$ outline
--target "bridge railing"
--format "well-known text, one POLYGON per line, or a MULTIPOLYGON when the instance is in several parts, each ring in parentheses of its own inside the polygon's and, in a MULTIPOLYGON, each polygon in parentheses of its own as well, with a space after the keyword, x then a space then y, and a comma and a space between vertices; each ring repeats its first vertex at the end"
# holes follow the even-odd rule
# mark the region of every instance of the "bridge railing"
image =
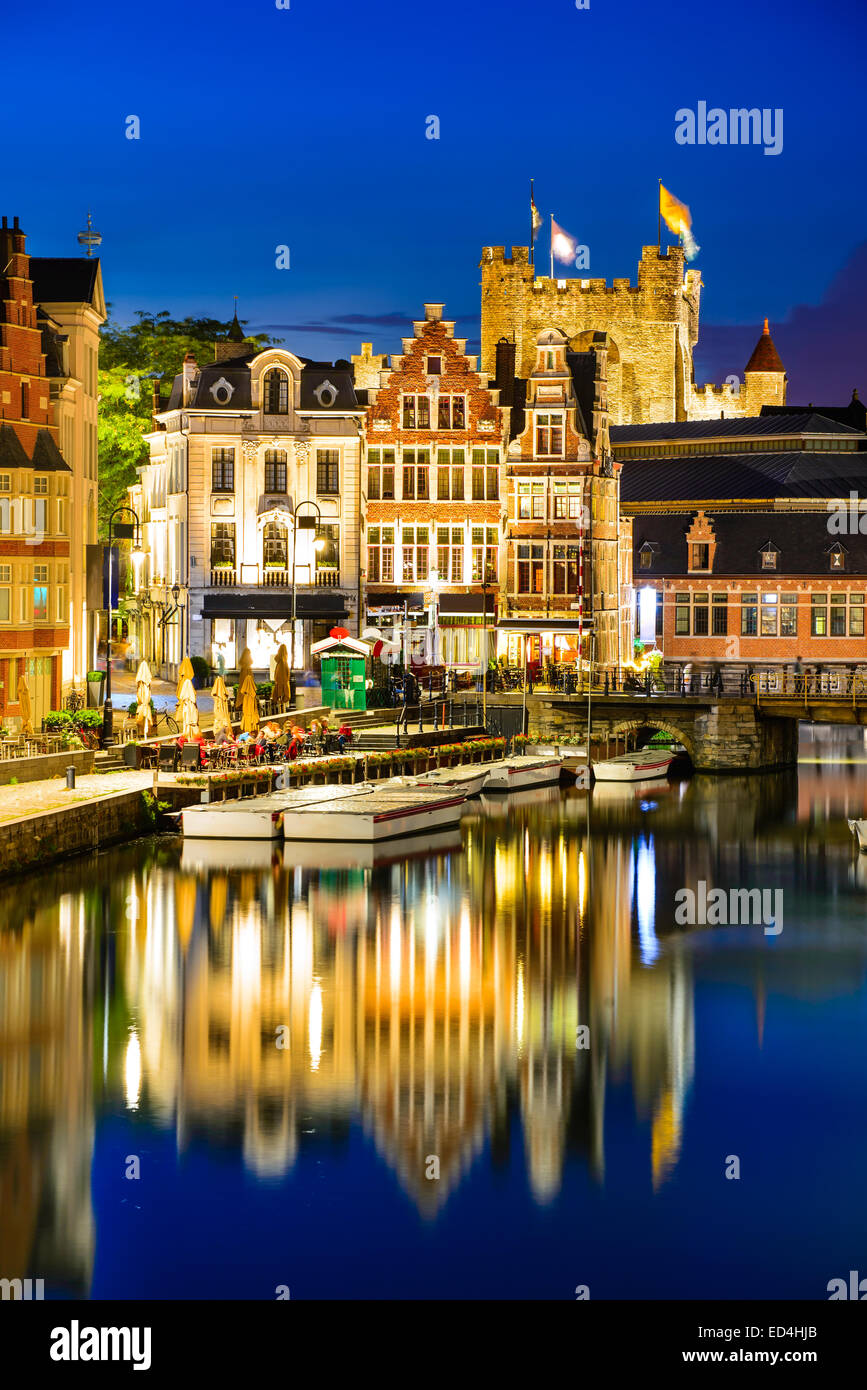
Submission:
MULTIPOLYGON (((543 669, 537 674, 528 668, 526 679, 528 693, 538 692, 578 696, 594 695, 673 696, 697 695, 716 698, 754 698, 759 702, 772 698, 796 698, 808 703, 812 700, 867 700, 867 667, 816 669, 800 672, 790 669, 755 671, 749 667, 668 663, 656 671, 639 673, 627 668, 610 668, 604 671, 563 667, 543 669)), ((523 690, 524 672, 506 669, 505 680, 498 688, 508 690, 523 690)))

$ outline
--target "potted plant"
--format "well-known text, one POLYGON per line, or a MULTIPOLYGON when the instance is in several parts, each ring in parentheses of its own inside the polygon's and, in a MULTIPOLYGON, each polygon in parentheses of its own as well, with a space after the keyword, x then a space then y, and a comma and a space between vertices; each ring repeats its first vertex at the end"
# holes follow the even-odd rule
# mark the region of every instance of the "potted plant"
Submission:
POLYGON ((195 689, 203 689, 209 684, 210 665, 204 657, 198 655, 194 655, 189 658, 193 669, 193 678, 192 682, 195 689))
POLYGON ((101 707, 103 700, 106 674, 101 670, 92 670, 87 672, 86 676, 88 707, 93 709, 101 707))

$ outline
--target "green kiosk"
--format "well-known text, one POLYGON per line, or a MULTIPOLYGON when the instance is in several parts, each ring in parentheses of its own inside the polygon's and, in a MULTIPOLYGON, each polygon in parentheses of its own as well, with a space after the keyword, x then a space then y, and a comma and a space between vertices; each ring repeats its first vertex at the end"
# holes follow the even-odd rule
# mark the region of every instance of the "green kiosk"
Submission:
POLYGON ((337 711, 366 709, 366 681, 367 663, 371 653, 371 646, 366 642, 351 637, 346 629, 337 627, 332 629, 329 637, 311 646, 311 655, 320 659, 322 703, 337 711))

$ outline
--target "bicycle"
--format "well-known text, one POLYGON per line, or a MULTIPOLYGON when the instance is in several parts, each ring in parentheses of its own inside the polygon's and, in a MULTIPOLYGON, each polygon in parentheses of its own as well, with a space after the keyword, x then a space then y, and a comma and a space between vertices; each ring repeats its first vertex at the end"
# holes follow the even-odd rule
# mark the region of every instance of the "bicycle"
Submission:
POLYGON ((166 733, 178 735, 180 731, 180 727, 174 717, 169 714, 167 710, 157 709, 154 714, 153 727, 154 735, 157 735, 160 720, 164 721, 166 733))
POLYGON ((73 686, 72 686, 64 702, 65 709, 73 713, 77 712, 83 708, 85 703, 83 695, 73 686))

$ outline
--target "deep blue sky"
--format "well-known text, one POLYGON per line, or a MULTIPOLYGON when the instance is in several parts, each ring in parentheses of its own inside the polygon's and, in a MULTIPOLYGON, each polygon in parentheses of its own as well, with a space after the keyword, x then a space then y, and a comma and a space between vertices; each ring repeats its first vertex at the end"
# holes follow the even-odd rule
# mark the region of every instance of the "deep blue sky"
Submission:
MULTIPOLYGON (((4 65, 0 139, 3 155, 2 212, 19 215, 34 254, 72 254, 89 205, 104 239, 101 251, 107 295, 122 321, 139 308, 228 317, 237 292, 242 316, 309 357, 346 356, 371 337, 379 351, 398 350, 403 323, 427 300, 442 300, 470 340, 478 339, 478 261, 482 245, 527 243, 527 179, 536 177, 536 203, 590 248, 590 274, 634 277, 642 243, 655 240, 657 177, 691 206, 705 288, 697 376, 716 379, 741 369, 766 313, 790 376, 790 399, 847 400, 854 384, 867 396, 867 353, 862 325, 867 306, 863 62, 867 12, 861 0, 835 0, 820 7, 802 0, 732 0, 724 5, 597 0, 580 12, 572 0, 442 0, 435 6, 386 0, 364 6, 340 0, 293 0, 287 12, 267 0, 226 1, 153 10, 96 1, 83 7, 51 2, 15 11, 15 61, 4 65), (755 147, 677 146, 674 113, 701 100, 709 105, 784 108, 784 146, 776 158, 755 147), (434 113, 442 122, 439 141, 425 139, 425 118, 434 113), (290 245, 291 270, 275 269, 276 245, 290 245), (140 116, 141 140, 125 139, 126 116, 140 116)), ((548 262, 544 232, 537 259, 548 262)))

